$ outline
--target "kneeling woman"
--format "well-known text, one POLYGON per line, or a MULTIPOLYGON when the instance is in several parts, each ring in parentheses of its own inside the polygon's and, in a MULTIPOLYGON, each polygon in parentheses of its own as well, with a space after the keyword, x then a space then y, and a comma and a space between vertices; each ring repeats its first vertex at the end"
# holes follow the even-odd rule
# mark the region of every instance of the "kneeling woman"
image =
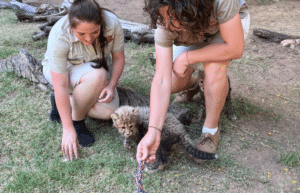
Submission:
POLYGON ((111 12, 102 8, 93 0, 74 0, 70 8, 69 14, 62 18, 55 24, 50 33, 48 40, 47 50, 43 62, 43 72, 48 81, 53 84, 54 92, 51 96, 52 109, 50 113, 50 121, 62 122, 63 129, 62 144, 62 152, 66 155, 68 159, 73 159, 73 152, 77 159, 77 148, 91 146, 94 142, 94 138, 92 134, 88 129, 84 121, 85 116, 101 119, 109 119, 114 110, 118 108, 119 104, 118 94, 116 88, 117 83, 122 73, 125 61, 124 52, 124 39, 122 27, 117 17, 111 12))

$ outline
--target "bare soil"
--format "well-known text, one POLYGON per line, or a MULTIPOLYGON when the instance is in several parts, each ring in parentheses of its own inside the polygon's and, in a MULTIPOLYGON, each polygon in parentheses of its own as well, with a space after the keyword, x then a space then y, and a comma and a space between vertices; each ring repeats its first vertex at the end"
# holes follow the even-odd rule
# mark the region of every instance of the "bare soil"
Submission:
MULTIPOLYGON (((219 148, 229 153, 234 160, 239 160, 243 166, 249 168, 253 171, 255 176, 250 189, 231 183, 228 186, 235 192, 298 192, 300 185, 299 169, 295 168, 288 168, 278 161, 278 153, 299 150, 300 132, 299 128, 300 124, 300 69, 299 65, 300 57, 300 46, 293 49, 257 37, 252 34, 253 28, 261 28, 283 33, 300 36, 300 1, 296 0, 285 0, 264 2, 265 4, 252 0, 248 1, 251 18, 251 26, 249 35, 246 41, 245 50, 243 58, 234 62, 230 67, 229 74, 231 81, 233 98, 238 97, 246 98, 255 105, 260 107, 265 110, 272 109, 276 115, 280 116, 278 121, 270 120, 267 115, 262 114, 249 118, 239 117, 238 121, 232 123, 234 130, 231 134, 223 133, 219 148)), ((144 14, 142 9, 144 5, 144 0, 112 0, 108 1, 102 0, 101 5, 114 11, 120 18, 136 22, 148 24, 150 20, 148 16, 144 14)))

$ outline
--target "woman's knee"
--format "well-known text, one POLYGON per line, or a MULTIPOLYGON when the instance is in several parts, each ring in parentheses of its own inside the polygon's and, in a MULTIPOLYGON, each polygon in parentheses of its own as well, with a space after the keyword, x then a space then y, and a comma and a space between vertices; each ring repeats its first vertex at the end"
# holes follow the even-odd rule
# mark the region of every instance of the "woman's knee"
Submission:
POLYGON ((86 74, 82 76, 79 82, 79 84, 84 83, 90 84, 103 85, 107 85, 107 71, 105 69, 101 68, 99 69, 94 69, 86 74))

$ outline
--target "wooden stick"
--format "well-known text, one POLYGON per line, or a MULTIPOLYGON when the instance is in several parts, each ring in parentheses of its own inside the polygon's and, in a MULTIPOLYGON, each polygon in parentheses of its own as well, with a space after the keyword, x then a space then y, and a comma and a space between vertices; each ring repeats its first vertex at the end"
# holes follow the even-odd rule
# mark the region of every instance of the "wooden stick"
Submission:
POLYGON ((63 17, 64 16, 49 16, 48 15, 47 20, 49 24, 50 25, 54 25, 57 21, 63 17))
POLYGON ((49 34, 52 28, 52 26, 45 26, 44 31, 46 34, 49 34))
POLYGON ((44 32, 42 32, 36 35, 33 35, 32 37, 34 41, 36 41, 47 37, 47 34, 44 32))
POLYGON ((51 25, 47 22, 45 23, 44 23, 38 26, 40 30, 42 30, 43 31, 45 27, 51 25))

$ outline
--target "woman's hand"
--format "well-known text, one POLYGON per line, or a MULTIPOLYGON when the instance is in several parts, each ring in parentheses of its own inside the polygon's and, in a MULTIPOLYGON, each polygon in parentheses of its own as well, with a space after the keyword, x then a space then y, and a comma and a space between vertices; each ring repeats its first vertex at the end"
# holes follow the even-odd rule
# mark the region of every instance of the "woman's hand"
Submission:
POLYGON ((114 89, 108 86, 104 88, 101 93, 98 101, 102 103, 109 103, 113 101, 114 97, 114 89))
POLYGON ((147 164, 154 162, 156 159, 155 155, 160 143, 161 135, 160 131, 159 131, 152 129, 151 131, 150 127, 148 131, 146 134, 142 139, 138 145, 137 147, 137 151, 136 158, 138 162, 142 160, 142 161, 146 161, 146 165, 147 164))
POLYGON ((187 70, 188 64, 189 66, 188 56, 188 52, 189 51, 181 53, 181 54, 177 57, 173 63, 173 71, 176 76, 180 77, 184 77, 187 70))
POLYGON ((66 154, 67 159, 72 161, 73 159, 73 151, 76 158, 77 160, 78 158, 78 153, 77 148, 80 148, 77 137, 77 135, 74 128, 72 129, 63 129, 62 144, 61 146, 62 152, 65 156, 66 154))

